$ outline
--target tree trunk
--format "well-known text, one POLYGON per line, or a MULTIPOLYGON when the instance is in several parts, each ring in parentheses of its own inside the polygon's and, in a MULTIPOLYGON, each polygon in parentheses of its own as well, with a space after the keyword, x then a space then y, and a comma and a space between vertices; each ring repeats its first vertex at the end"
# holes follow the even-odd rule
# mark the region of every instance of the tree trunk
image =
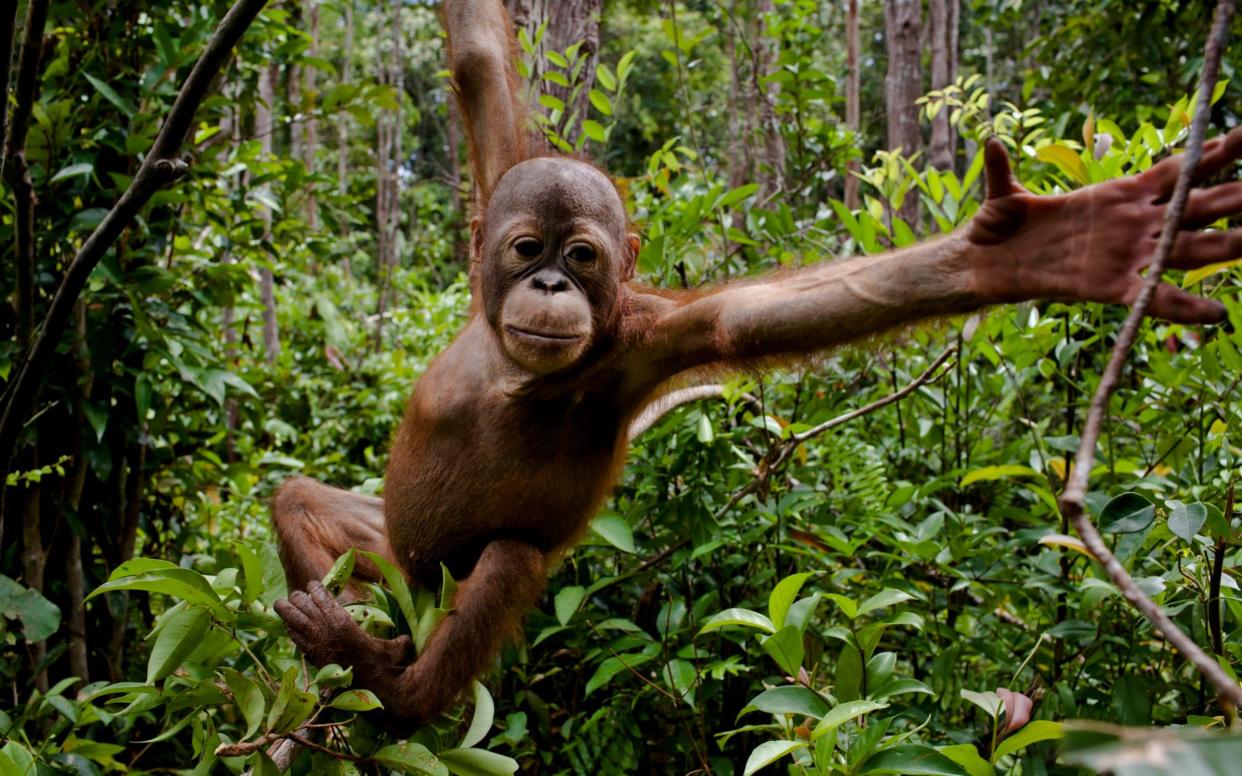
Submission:
POLYGON ((525 29, 532 42, 540 25, 546 24, 546 30, 531 64, 531 82, 544 92, 565 102, 565 120, 557 125, 566 129, 562 134, 569 143, 575 144, 581 132, 581 120, 588 118, 589 92, 594 82, 598 60, 600 21, 604 0, 504 0, 517 29, 525 29), (576 99, 570 100, 572 90, 544 81, 543 76, 547 68, 546 51, 563 52, 574 43, 581 43, 579 54, 587 59, 579 74, 580 89, 576 99))
MULTIPOLYGON (((920 59, 921 0, 885 0, 885 21, 888 64, 885 82, 887 121, 887 143, 890 150, 899 150, 908 157, 918 152, 922 146, 916 101, 922 94, 920 59)), ((911 193, 906 197, 898 215, 912 226, 917 219, 917 197, 911 193)))
MULTIPOLYGON (((957 66, 957 30, 958 0, 930 0, 930 11, 931 90, 941 90, 954 82, 957 66)), ((956 155, 956 139, 954 130, 949 121, 950 110, 946 106, 933 118, 929 151, 929 162, 939 170, 954 170, 956 155)))
MULTIPOLYGON (((68 650, 70 673, 78 678, 78 687, 89 684, 89 673, 84 602, 86 591, 86 585, 81 536, 76 529, 71 529, 66 557, 66 581, 69 598, 67 621, 69 645, 68 650)), ((84 454, 82 439, 83 430, 89 428, 84 415, 83 404, 90 399, 93 385, 89 350, 86 344, 86 328, 85 305, 79 300, 75 312, 77 320, 75 342, 77 368, 80 375, 76 414, 78 419, 72 467, 68 478, 65 505, 75 516, 79 512, 89 466, 84 454)))
MULTIPOLYGON (((348 113, 341 111, 337 120, 338 145, 337 174, 337 196, 343 201, 348 192, 349 133, 348 113)), ((341 72, 341 83, 348 86, 352 81, 352 54, 354 42, 354 15, 353 0, 349 0, 343 4, 343 10, 345 29, 345 37, 343 49, 343 62, 341 72)), ((343 260, 343 273, 347 279, 352 278, 352 261, 347 253, 343 260)), ((349 229, 348 219, 342 217, 339 224, 339 232, 342 237, 347 236, 349 229)))
MULTIPOLYGON (((307 114, 305 121, 305 130, 303 152, 305 165, 309 173, 314 174, 317 168, 316 158, 319 142, 319 131, 317 113, 317 68, 313 65, 305 68, 305 98, 313 107, 307 114)), ((303 0, 303 15, 309 31, 310 41, 309 53, 311 57, 319 58, 320 10, 318 0, 303 0)), ((315 189, 312 185, 307 192, 306 209, 307 222, 311 230, 317 230, 319 226, 318 207, 315 189)))
MULTIPOLYGON (((848 70, 846 90, 846 121, 847 129, 854 133, 856 143, 860 144, 860 69, 858 0, 848 0, 846 21, 847 63, 848 70)), ((856 174, 860 171, 860 160, 851 160, 847 165, 845 185, 845 206, 852 210, 860 207, 859 180, 856 174)))
POLYGON ((779 57, 779 40, 766 34, 766 18, 774 12, 774 0, 759 0, 756 7, 754 44, 755 50, 755 64, 752 75, 756 109, 761 121, 763 144, 763 155, 759 178, 761 199, 768 199, 783 192, 785 188, 785 163, 786 149, 781 127, 775 112, 776 95, 779 88, 774 81, 765 87, 762 80, 773 72, 779 57))
MULTIPOLYGON (((255 131, 260 140, 263 158, 271 158, 273 147, 274 115, 276 86, 280 67, 273 64, 259 74, 259 102, 256 106, 255 121, 255 131)), ((269 266, 264 266, 260 271, 260 291, 263 308, 263 332, 266 360, 269 365, 275 364, 280 352, 273 273, 269 266)), ((264 225, 263 239, 265 243, 271 240, 272 212, 268 207, 261 207, 261 215, 264 225)))

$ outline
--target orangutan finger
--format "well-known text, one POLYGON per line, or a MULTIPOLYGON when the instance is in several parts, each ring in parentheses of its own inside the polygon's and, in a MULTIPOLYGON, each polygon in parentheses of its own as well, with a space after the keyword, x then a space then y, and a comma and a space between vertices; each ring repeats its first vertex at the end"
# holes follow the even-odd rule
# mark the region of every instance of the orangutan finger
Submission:
MULTIPOLYGON (((1203 155, 1194 175, 1194 182, 1205 180, 1219 172, 1227 165, 1242 156, 1242 127, 1238 127, 1223 137, 1217 137, 1204 143, 1203 155)), ((1184 159, 1184 154, 1178 154, 1161 161, 1140 175, 1139 179, 1147 183, 1158 196, 1167 197, 1172 193, 1184 159)))
POLYGON ((1211 264, 1229 261, 1242 257, 1242 229, 1231 231, 1213 231, 1207 232, 1185 231, 1179 233, 1168 262, 1168 267, 1175 269, 1192 269, 1211 264))

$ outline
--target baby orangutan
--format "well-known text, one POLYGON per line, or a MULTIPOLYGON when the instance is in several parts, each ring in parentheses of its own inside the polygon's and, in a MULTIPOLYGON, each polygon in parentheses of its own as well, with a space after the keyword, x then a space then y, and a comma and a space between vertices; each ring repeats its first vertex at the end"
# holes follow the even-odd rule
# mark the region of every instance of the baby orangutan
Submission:
MULTIPOLYGON (((300 478, 284 484, 274 500, 273 518, 292 595, 276 605, 293 639, 314 663, 352 665, 356 685, 375 692, 390 718, 416 724, 444 710, 489 663, 543 593, 548 563, 576 543, 618 476, 625 457, 628 425, 672 381, 692 370, 791 360, 928 317, 960 314, 998 303, 1047 298, 1129 303, 1139 290, 1181 162, 1173 157, 1138 175, 1055 196, 1036 197, 1018 185, 999 141, 986 146, 987 200, 971 223, 952 235, 889 254, 834 262, 682 294, 633 284, 639 236, 630 232, 624 204, 608 177, 580 160, 531 154, 513 63, 512 30, 499 0, 447 0, 445 13, 459 104, 470 137, 477 189, 471 244, 473 308, 464 329, 417 382, 392 445, 383 502, 300 478), (443 562, 461 583, 448 614, 416 660, 408 638, 384 640, 368 635, 316 580, 350 547, 377 552, 404 570, 415 584, 435 587, 443 562)), ((1242 211, 1242 182, 1195 191, 1170 266, 1185 269, 1234 258, 1242 251, 1242 233, 1198 231, 1194 229, 1242 211)), ((1164 284, 1153 301, 1151 314, 1181 323, 1215 323, 1224 319, 1223 306, 1164 284)), ((1206 180, 1242 154, 1242 131, 1208 142, 1198 176, 1206 180)), ((359 564, 358 576, 374 579, 374 570, 359 564)))

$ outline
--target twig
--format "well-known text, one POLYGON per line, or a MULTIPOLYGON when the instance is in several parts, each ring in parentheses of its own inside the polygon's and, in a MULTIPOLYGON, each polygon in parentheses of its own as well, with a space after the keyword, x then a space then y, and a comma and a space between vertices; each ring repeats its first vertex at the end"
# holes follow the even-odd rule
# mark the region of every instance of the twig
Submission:
POLYGON ((1089 551, 1098 559, 1127 602, 1141 613, 1218 691, 1221 699, 1236 707, 1242 706, 1242 687, 1173 622, 1166 613, 1139 589, 1125 569, 1113 555, 1092 522, 1085 508, 1087 481, 1094 462, 1100 430, 1124 363, 1135 341, 1140 324, 1152 299, 1177 235, 1188 197, 1193 174, 1200 161, 1213 92, 1230 20, 1235 10, 1235 0, 1219 0, 1205 52, 1198 99, 1175 189, 1165 214, 1161 237, 1141 290, 1119 334, 1106 369, 1102 375, 1085 422, 1073 472, 1060 499, 1061 512, 1073 525, 1089 551))
MULTIPOLYGON (((128 225, 157 190, 185 174, 189 166, 177 156, 193 123, 198 108, 234 47, 265 4, 267 0, 237 0, 222 21, 183 85, 156 139, 130 185, 85 242, 66 271, 39 331, 21 364, 20 370, 7 392, 0 421, 0 484, 7 476, 18 437, 50 361, 60 341, 77 300, 94 268, 128 225)), ((18 116, 16 112, 10 134, 15 130, 18 116)))
POLYGON ((1227 493, 1225 514, 1226 535, 1220 537, 1214 548, 1213 564, 1209 584, 1207 618, 1213 649, 1216 654, 1223 655, 1222 613, 1221 588, 1223 576, 1224 559, 1228 546, 1229 525, 1231 521, 1235 502, 1235 483, 1231 480, 1227 493))
POLYGON ((0 12, 0 96, 4 97, 0 101, 0 171, 3 171, 5 156, 3 145, 6 136, 8 100, 12 58, 12 51, 18 5, 15 1, 9 10, 0 12))

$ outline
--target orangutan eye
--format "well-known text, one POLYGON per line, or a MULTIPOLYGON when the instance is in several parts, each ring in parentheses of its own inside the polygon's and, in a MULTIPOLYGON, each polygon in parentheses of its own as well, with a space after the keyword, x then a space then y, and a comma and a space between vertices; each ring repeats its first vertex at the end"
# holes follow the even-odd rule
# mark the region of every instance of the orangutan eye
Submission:
POLYGON ((526 258, 536 258, 542 254, 542 245, 538 240, 531 238, 522 238, 517 241, 514 246, 518 254, 526 258))
POLYGON ((567 254, 569 258, 577 262, 584 263, 590 263, 594 261, 596 257, 595 251, 590 246, 583 244, 578 244, 571 247, 567 254))

